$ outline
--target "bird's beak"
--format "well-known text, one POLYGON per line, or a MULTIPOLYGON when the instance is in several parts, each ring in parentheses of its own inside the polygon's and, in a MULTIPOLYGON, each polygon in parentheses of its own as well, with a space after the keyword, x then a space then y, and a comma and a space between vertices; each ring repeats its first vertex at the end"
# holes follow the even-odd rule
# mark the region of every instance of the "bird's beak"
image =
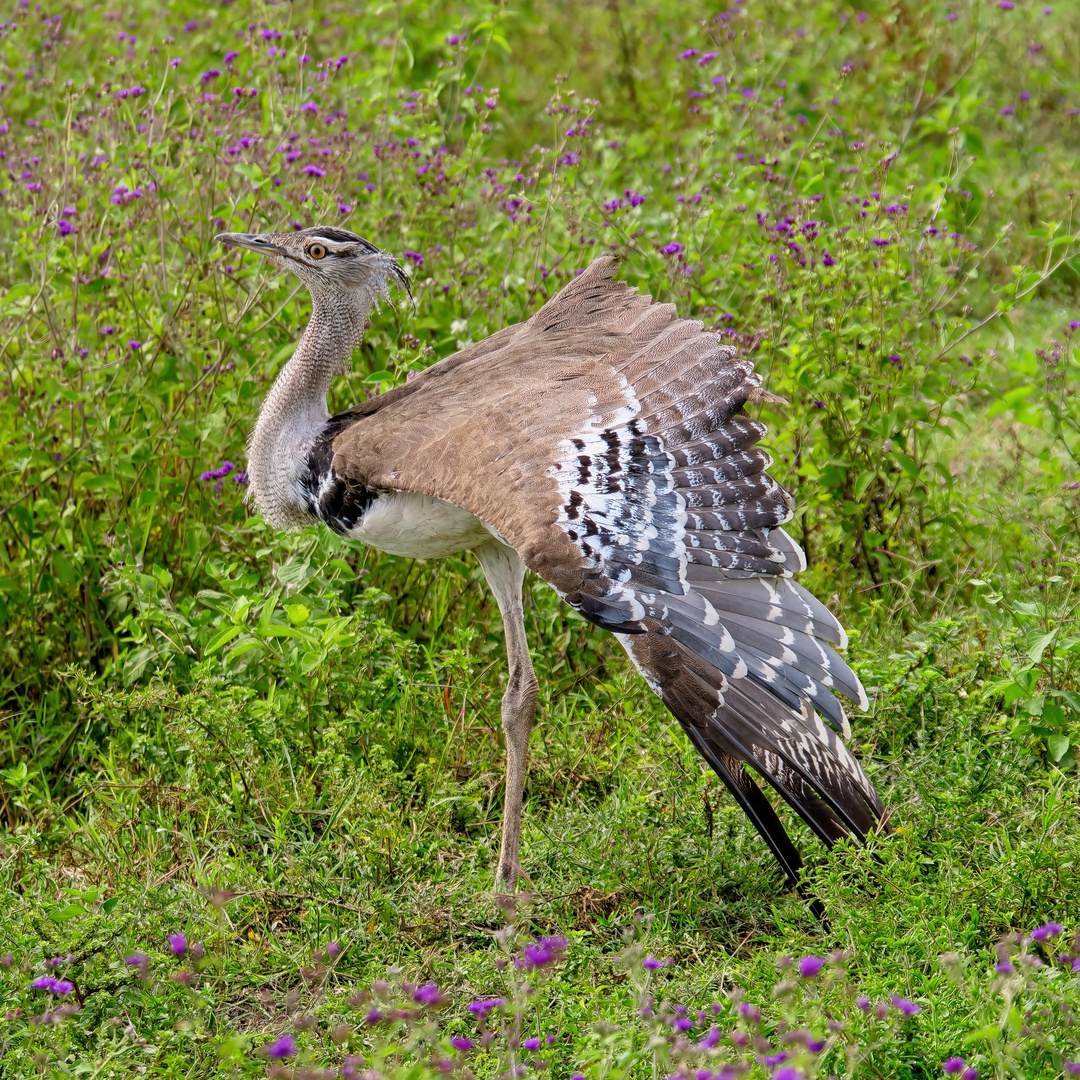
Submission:
POLYGON ((279 255, 284 254, 283 250, 266 237, 258 234, 226 233, 216 235, 215 240, 222 243, 226 246, 235 246, 247 248, 268 255, 279 255))

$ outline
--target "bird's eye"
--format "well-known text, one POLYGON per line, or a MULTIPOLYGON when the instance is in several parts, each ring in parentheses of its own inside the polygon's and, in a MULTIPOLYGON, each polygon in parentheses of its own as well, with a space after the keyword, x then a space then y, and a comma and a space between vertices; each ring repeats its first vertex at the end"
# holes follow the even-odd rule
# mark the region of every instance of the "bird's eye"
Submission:
POLYGON ((326 249, 323 245, 316 243, 308 247, 307 252, 309 256, 315 259, 322 259, 327 253, 326 249))

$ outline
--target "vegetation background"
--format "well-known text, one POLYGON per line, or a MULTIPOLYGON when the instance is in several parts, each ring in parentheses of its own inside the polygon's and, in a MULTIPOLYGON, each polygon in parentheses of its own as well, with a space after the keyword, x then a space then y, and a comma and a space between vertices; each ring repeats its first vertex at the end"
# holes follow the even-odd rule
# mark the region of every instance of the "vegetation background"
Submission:
POLYGON ((0 265, 0 695, 1 1072, 6 1076, 355 1076, 375 1062, 384 1074, 717 1075, 1058 1076, 1078 1059, 1076 952, 1047 921, 1080 924, 1080 835, 1077 562, 1080 283, 1074 191, 1080 143, 1080 9, 1015 0, 840 2, 466 2, 74 4, 20 0, 0 29, 0 156, 5 167, 0 265), (624 277, 739 344, 787 405, 766 410, 775 474, 798 499, 791 530, 809 554, 805 583, 842 615, 872 710, 853 717, 853 747, 891 810, 896 831, 873 848, 825 850, 797 829, 827 924, 785 889, 765 847, 606 636, 531 580, 526 618, 541 687, 523 840, 532 904, 500 912, 490 895, 501 805, 501 625, 474 560, 417 563, 351 547, 323 531, 278 536, 244 509, 244 433, 307 316, 296 282, 211 241, 221 229, 253 231, 334 222, 372 239, 412 268, 415 300, 381 311, 331 404, 341 408, 528 314, 601 250, 621 253, 624 277), (832 958, 820 974, 790 964, 803 954, 832 958))

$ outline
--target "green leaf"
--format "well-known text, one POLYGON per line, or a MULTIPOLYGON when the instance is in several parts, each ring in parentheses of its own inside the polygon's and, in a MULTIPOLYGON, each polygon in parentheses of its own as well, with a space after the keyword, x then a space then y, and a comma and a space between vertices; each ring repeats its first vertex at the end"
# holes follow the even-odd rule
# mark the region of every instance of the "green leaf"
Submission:
POLYGON ((1000 1031, 997 1024, 992 1024, 970 1032, 964 1037, 963 1042, 966 1045, 979 1041, 989 1041, 997 1039, 1000 1035, 1000 1031))
POLYGON ((210 640, 204 650, 204 655, 209 656, 216 652, 222 648, 236 637, 242 632, 243 627, 233 624, 221 628, 210 640))
POLYGON ((238 1061, 246 1055, 251 1041, 250 1036, 238 1034, 222 1040, 217 1044, 215 1052, 218 1057, 224 1060, 238 1061))
POLYGON ((919 468, 911 457, 899 451, 894 451, 892 455, 904 472, 913 477, 917 477, 919 473, 919 468))
POLYGON ((50 913, 49 918, 55 922, 65 922, 79 917, 88 913, 86 908, 79 904, 72 903, 59 910, 50 913))
POLYGON ((280 624, 273 624, 260 631, 264 636, 274 638, 286 637, 289 638, 305 638, 308 636, 293 628, 280 624))
POLYGON ((1051 702, 1044 704, 1041 714, 1041 718, 1044 725, 1053 728, 1062 728, 1067 724, 1068 720, 1066 713, 1057 705, 1051 702))
POLYGON ((1014 408, 1022 402, 1033 393, 1035 389, 1034 385, 1028 384, 1009 391, 999 397, 991 406, 985 415, 988 419, 1014 408))
POLYGON ((120 897, 111 897, 103 902, 101 906, 102 913, 109 916, 116 908, 120 901, 120 897))
POLYGON ((248 637, 237 643, 229 652, 227 658, 230 662, 248 652, 258 649, 265 649, 266 647, 263 643, 253 638, 248 637))
POLYGON ((1041 635, 1033 639, 1029 644, 1026 653, 1029 660, 1034 664, 1040 663, 1046 649, 1057 636, 1058 631, 1055 629, 1047 634, 1041 635))
POLYGON ((1049 736, 1046 741, 1049 754, 1052 761, 1059 762, 1069 750, 1071 744, 1071 740, 1068 736, 1061 734, 1055 734, 1049 736))
POLYGON ((392 372, 381 370, 368 375, 363 381, 366 383, 374 383, 392 380, 394 376, 392 372))
POLYGON ((854 494, 857 499, 861 499, 870 485, 877 478, 877 474, 875 470, 865 470, 857 476, 854 486, 854 494))
POLYGON ((1050 693, 1057 699, 1065 703, 1069 709, 1076 713, 1080 714, 1080 694, 1074 691, 1058 690, 1054 690, 1050 693))

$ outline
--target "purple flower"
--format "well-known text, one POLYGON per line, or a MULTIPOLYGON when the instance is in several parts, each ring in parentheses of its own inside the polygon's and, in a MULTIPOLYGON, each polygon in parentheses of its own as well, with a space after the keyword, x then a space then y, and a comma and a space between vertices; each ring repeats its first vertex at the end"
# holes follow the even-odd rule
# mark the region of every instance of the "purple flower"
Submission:
POLYGON ((999 111, 1000 115, 1005 116, 1009 116, 1015 114, 1015 109, 1011 106, 1006 105, 1002 107, 999 111))
POLYGON ((967 1064, 963 1058, 954 1056, 943 1062, 943 1070, 946 1075, 955 1075, 961 1073, 967 1064))
POLYGON ((772 1080, 803 1080, 803 1076, 798 1069, 792 1066, 786 1066, 773 1074, 772 1080))
POLYGON ((539 1049, 542 1041, 536 1037, 531 1037, 524 1040, 522 1044, 525 1049, 534 1051, 539 1049))
POLYGON ((871 242, 874 246, 881 247, 890 246, 891 240, 887 238, 872 238, 871 242))
POLYGON ((404 258, 413 262, 416 267, 418 268, 424 265, 424 259, 421 253, 412 251, 406 251, 402 254, 404 258))
POLYGON ((267 1046, 266 1051, 267 1056, 273 1059, 278 1060, 289 1058, 297 1055, 297 1046, 294 1037, 290 1034, 286 1034, 267 1046))
POLYGON ((1080 320, 1074 320, 1069 322, 1069 329, 1074 331, 1080 327, 1080 320))
POLYGON ((687 59, 695 57, 699 55, 699 50, 690 48, 679 54, 678 59, 687 59))
POLYGON ((1059 935, 1063 932, 1063 926, 1056 922, 1050 922, 1035 929, 1031 935, 1032 939, 1037 942, 1044 942, 1053 938, 1059 935))
POLYGON ((200 76, 200 81, 204 86, 214 79, 220 76, 222 73, 220 69, 210 68, 200 76))
POLYGON ((149 962, 149 957, 145 954, 137 952, 125 957, 125 964, 134 967, 143 968, 148 966, 149 962))
POLYGON ((337 956, 341 951, 341 946, 339 942, 335 940, 330 942, 326 947, 326 953, 331 959, 337 956))
POLYGON ((463 39, 463 35, 451 34, 446 37, 447 45, 455 46, 461 43, 463 39))
MULTIPOLYGON (((220 468, 201 474, 199 478, 200 482, 206 482, 223 478, 236 468, 234 464, 226 460, 220 468)), ((174 952, 178 957, 183 955, 184 948, 186 947, 186 939, 180 934, 170 936, 169 940, 174 952), (174 938, 178 938, 181 944, 180 951, 178 951, 174 942, 174 938)))
POLYGON ((812 978, 820 974, 825 962, 822 958, 811 955, 802 957, 798 964, 799 974, 805 978, 812 978))
MULTIPOLYGON (((168 943, 170 948, 174 955, 178 958, 182 957, 187 952, 187 940, 185 935, 181 933, 173 933, 168 936, 168 943)), ((227 461, 225 465, 229 465, 231 470, 232 466, 227 461)))
POLYGON ((522 955, 515 958, 515 967, 526 970, 532 970, 540 968, 559 960, 567 948, 568 942, 565 937, 558 936, 540 937, 535 943, 525 946, 522 955))
POLYGON ((945 15, 946 21, 953 22, 955 21, 960 17, 955 13, 950 12, 945 15))
POLYGON ((434 983, 428 983, 419 987, 413 992, 413 1000, 422 1005, 429 1006, 440 1004, 444 999, 440 992, 439 987, 434 983))
POLYGON ((903 1016, 908 1018, 917 1014, 922 1011, 922 1007, 914 1003, 895 994, 893 994, 890 999, 891 1003, 903 1016))
POLYGON ((1002 960, 995 965, 995 972, 999 974, 1011 974, 1015 972, 1015 967, 1009 960, 1002 960))
POLYGON ((461 1036, 455 1036, 450 1039, 451 1044, 457 1051, 466 1052, 474 1048, 475 1044, 471 1039, 461 1036))
POLYGON ((961 1080, 977 1080, 978 1074, 978 1070, 974 1067, 969 1067, 961 1074, 961 1080))
POLYGON ((309 176, 320 178, 325 177, 326 171, 313 164, 309 164, 304 167, 304 173, 309 176))
POLYGON ((61 236, 67 236, 78 232, 78 229, 67 221, 61 218, 58 222, 58 230, 61 236))
POLYGON ((48 976, 42 976, 32 982, 31 986, 36 989, 41 989, 59 995, 65 995, 71 992, 74 988, 73 984, 69 981, 65 980, 58 980, 48 976))
POLYGON ((14 958, 12 953, 9 950, 7 953, 0 957, 0 969, 7 970, 11 968, 14 964, 14 958))
POLYGON ((770 1067, 780 1064, 789 1059, 791 1055, 788 1051, 782 1051, 774 1055, 761 1055, 757 1057, 758 1063, 770 1067))
POLYGON ((231 64, 241 53, 237 50, 229 50, 224 54, 223 61, 227 64, 231 64))
POLYGON ((642 967, 651 972, 655 971, 669 964, 670 960, 659 960, 650 952, 642 962, 642 967))
POLYGON ((375 1008, 370 1009, 365 1018, 366 1022, 370 1024, 375 1024, 380 1022, 383 1020, 383 1016, 379 1009, 375 1008))
POLYGON ((1015 7, 1013 0, 999 0, 998 5, 1001 10, 1006 11, 1013 10, 1015 7))
POLYGON ((698 1049, 707 1050, 714 1048, 719 1043, 721 1036, 719 1028, 714 1025, 699 1042, 698 1049))
POLYGON ((1065 1061, 1064 1064, 1065 1071, 1071 1075, 1076 1075, 1080 1076, 1080 1062, 1065 1061))
POLYGON ((126 343, 131 351, 136 351, 142 348, 142 342, 136 339, 131 339, 126 343))
POLYGON ((685 246, 678 242, 671 242, 659 248, 661 253, 667 255, 677 255, 681 253, 685 250, 685 246))
POLYGON ((476 1001, 472 1002, 467 1006, 467 1010, 482 1018, 492 1011, 502 1006, 505 1002, 505 998, 495 998, 483 1001, 476 1001))

